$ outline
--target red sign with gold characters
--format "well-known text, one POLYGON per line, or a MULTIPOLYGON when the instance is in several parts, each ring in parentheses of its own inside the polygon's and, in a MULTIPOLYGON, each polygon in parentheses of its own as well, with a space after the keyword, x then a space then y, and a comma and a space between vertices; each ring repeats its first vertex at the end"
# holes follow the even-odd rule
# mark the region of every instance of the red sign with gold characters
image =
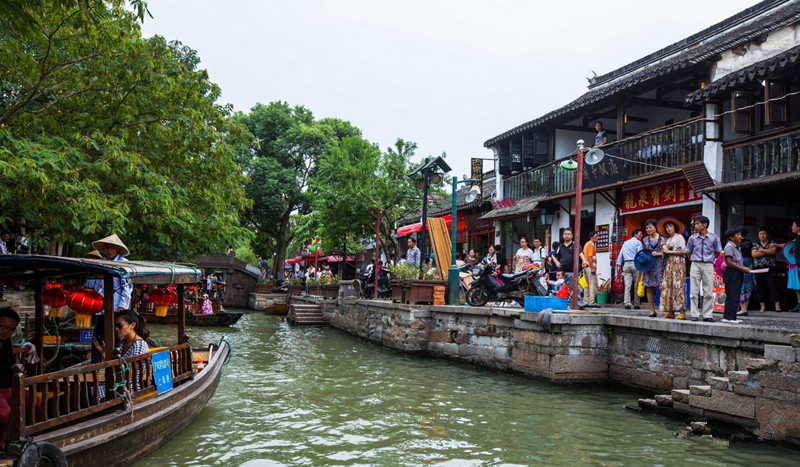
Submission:
POLYGON ((627 189, 623 189, 623 194, 622 213, 628 213, 661 207, 665 207, 702 200, 702 195, 695 193, 686 179, 682 180, 676 180, 643 187, 627 189))

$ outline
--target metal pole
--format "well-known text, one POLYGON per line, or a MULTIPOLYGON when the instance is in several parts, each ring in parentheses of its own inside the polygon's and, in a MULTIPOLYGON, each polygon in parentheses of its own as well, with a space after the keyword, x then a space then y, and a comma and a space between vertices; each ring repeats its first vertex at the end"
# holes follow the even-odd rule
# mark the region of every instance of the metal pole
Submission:
POLYGON ((374 280, 374 297, 375 299, 379 298, 378 287, 378 277, 380 258, 380 237, 379 233, 380 221, 380 209, 377 210, 375 233, 375 252, 374 259, 375 263, 373 268, 374 280))
POLYGON ((419 244, 421 252, 420 259, 420 277, 422 277, 424 265, 427 260, 428 256, 426 256, 426 246, 425 240, 426 236, 427 208, 427 203, 429 188, 430 169, 422 171, 424 188, 423 189, 423 197, 422 216, 421 223, 420 240, 419 244))
POLYGON ((457 238, 456 234, 457 220, 457 187, 458 181, 457 177, 452 177, 451 226, 451 264, 448 273, 448 280, 449 298, 448 303, 451 305, 457 305, 459 301, 459 270, 456 264, 456 259, 457 251, 456 242, 457 238))
POLYGON ((573 278, 572 309, 577 311, 578 307, 579 292, 578 279, 579 264, 581 248, 580 243, 582 195, 583 159, 583 144, 579 144, 576 157, 577 165, 575 188, 576 197, 575 210, 575 217, 574 224, 575 232, 573 242, 574 246, 573 269, 573 278))

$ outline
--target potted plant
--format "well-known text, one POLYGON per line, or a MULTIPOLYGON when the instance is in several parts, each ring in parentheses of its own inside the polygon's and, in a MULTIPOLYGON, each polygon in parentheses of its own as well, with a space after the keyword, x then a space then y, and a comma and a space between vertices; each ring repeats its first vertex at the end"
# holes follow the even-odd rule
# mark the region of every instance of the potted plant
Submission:
POLYGON ((320 281, 322 286, 322 296, 326 298, 337 298, 339 291, 339 278, 329 274, 325 274, 320 277, 320 281))
POLYGON ((414 279, 407 281, 407 289, 403 303, 412 304, 434 304, 434 293, 437 287, 446 287, 448 282, 440 280, 438 275, 432 270, 428 270, 420 280, 414 279))
POLYGON ((408 286, 408 281, 418 278, 419 269, 412 265, 405 263, 398 264, 390 265, 389 268, 391 275, 390 285, 392 290, 392 300, 401 303, 405 303, 405 297, 408 286))
POLYGON ((321 284, 320 279, 316 278, 311 278, 306 281, 308 292, 311 295, 320 296, 322 295, 321 284))
POLYGON ((272 289, 273 285, 272 281, 265 278, 262 278, 257 281, 256 293, 272 293, 272 289))
POLYGON ((303 291, 303 281, 301 278, 293 277, 288 280, 289 288, 289 292, 294 295, 300 295, 303 291))

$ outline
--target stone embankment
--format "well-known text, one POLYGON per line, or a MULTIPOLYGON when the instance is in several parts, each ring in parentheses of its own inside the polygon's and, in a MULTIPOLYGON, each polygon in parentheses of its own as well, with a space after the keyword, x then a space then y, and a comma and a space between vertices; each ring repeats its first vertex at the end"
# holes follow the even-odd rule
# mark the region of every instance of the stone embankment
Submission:
POLYGON ((610 381, 658 393, 659 403, 694 419, 726 421, 750 429, 762 439, 779 440, 800 444, 800 343, 800 327, 779 322, 736 325, 671 321, 615 313, 553 313, 547 327, 541 323, 540 314, 505 308, 402 305, 382 301, 343 299, 324 301, 304 298, 319 304, 329 324, 372 342, 402 351, 449 358, 503 371, 544 378, 557 383, 610 381))

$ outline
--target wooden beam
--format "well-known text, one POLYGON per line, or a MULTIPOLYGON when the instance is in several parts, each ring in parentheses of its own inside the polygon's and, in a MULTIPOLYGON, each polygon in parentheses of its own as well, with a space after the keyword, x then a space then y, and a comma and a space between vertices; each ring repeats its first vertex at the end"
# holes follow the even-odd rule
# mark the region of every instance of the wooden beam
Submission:
POLYGON ((668 108, 686 110, 692 110, 681 102, 666 101, 657 99, 643 98, 634 98, 627 102, 631 105, 651 106, 655 107, 668 108))
POLYGON ((618 104, 616 108, 616 125, 617 123, 616 133, 619 137, 619 139, 623 139, 626 137, 625 128, 625 124, 624 115, 625 111, 624 104, 618 104))
MULTIPOLYGON (((561 125, 556 127, 557 130, 575 131, 593 133, 595 133, 593 128, 584 127, 573 125, 561 125)), ((616 131, 612 130, 607 130, 607 133, 612 134, 616 134, 616 131)))
POLYGON ((646 123, 650 120, 649 119, 645 117, 638 117, 630 115, 627 115, 627 120, 630 122, 635 122, 646 123))

